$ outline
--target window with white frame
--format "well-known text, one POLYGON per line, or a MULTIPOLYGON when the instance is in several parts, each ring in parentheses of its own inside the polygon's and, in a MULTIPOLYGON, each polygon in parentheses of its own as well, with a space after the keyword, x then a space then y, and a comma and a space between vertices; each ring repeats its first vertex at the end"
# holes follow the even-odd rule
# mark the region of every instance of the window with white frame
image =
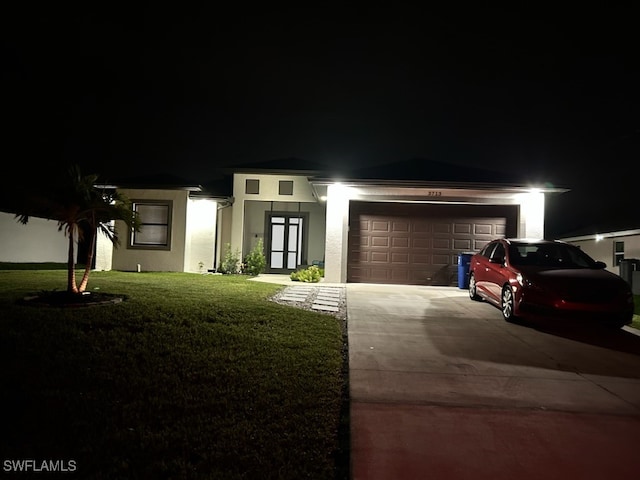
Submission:
POLYGON ((143 200, 132 202, 133 208, 137 215, 140 221, 140 227, 139 231, 132 231, 130 238, 129 247, 133 248, 150 249, 159 249, 170 250, 172 201, 161 201, 143 200))
POLYGON ((624 241, 614 241, 614 250, 613 254, 614 254, 613 262, 614 266, 619 266, 622 259, 623 261, 624 257, 624 241))

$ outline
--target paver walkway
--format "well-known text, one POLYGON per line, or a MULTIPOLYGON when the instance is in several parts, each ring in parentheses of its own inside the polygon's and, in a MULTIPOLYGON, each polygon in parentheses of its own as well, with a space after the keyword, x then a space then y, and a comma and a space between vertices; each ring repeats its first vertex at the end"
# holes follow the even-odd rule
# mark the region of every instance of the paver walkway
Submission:
POLYGON ((345 287, 336 287, 309 285, 296 285, 287 287, 279 298, 280 301, 294 302, 310 304, 312 309, 324 312, 339 312, 341 304, 345 301, 345 287))

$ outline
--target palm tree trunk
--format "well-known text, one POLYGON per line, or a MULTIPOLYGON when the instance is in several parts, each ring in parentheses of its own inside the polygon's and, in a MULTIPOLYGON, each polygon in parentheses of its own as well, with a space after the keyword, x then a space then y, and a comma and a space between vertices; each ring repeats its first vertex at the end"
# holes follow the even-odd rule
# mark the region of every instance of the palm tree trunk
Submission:
POLYGON ((91 234, 91 239, 87 254, 84 273, 79 286, 77 290, 81 293, 85 291, 88 283, 94 255, 94 251, 96 243, 97 232, 96 229, 92 229, 91 234))
POLYGON ((78 293, 78 289, 76 285, 75 277, 74 244, 75 240, 74 238, 75 228, 72 223, 69 227, 68 235, 69 239, 68 257, 67 288, 67 293, 78 293))

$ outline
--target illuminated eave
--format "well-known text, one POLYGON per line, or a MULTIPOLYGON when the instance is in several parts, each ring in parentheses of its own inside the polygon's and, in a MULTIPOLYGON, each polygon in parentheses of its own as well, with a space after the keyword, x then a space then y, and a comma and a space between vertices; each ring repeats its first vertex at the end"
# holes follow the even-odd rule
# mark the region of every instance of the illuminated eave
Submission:
POLYGON ((403 181, 390 181, 372 180, 356 181, 352 180, 342 181, 331 179, 312 179, 310 182, 318 199, 325 196, 327 187, 338 183, 350 190, 350 199, 357 200, 388 202, 445 203, 486 203, 487 199, 505 200, 512 201, 519 195, 535 192, 540 193, 563 193, 569 190, 564 188, 533 185, 529 186, 479 183, 425 182, 403 181))

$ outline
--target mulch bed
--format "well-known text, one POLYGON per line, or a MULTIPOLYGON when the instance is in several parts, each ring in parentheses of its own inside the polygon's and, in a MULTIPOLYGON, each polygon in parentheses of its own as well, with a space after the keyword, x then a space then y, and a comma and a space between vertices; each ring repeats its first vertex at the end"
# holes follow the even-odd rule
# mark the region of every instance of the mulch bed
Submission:
POLYGON ((66 308, 85 307, 116 304, 121 302, 126 298, 122 295, 97 292, 84 292, 80 294, 72 293, 65 291, 46 291, 25 297, 20 300, 20 304, 45 307, 62 307, 66 308))

